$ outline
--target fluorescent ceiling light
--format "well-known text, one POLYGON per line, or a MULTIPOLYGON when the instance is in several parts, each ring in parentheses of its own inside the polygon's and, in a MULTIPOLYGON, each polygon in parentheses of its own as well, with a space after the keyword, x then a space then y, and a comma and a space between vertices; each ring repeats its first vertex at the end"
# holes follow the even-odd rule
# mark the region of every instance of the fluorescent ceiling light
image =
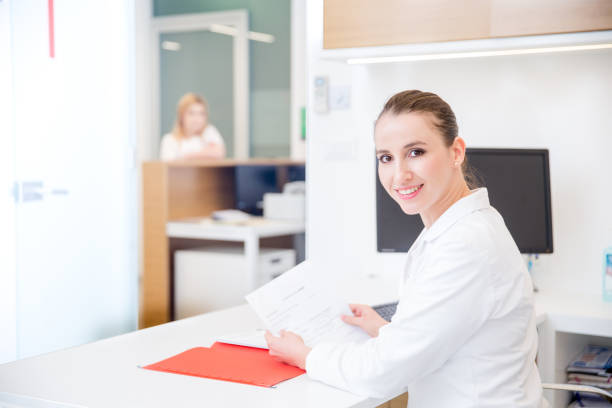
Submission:
POLYGON ((264 33, 249 31, 248 34, 248 38, 255 41, 263 42, 268 43, 272 43, 275 41, 275 37, 273 35, 264 33))
MULTIPOLYGON (((210 24, 209 31, 217 33, 222 34, 233 36, 238 36, 238 29, 234 27, 226 25, 218 24, 210 24)), ((246 33, 248 39, 260 42, 271 43, 275 42, 275 37, 272 35, 264 33, 250 31, 246 33)))
POLYGON ((218 24, 211 24, 209 28, 209 31, 217 33, 222 34, 233 36, 239 35, 238 34, 238 29, 234 27, 226 25, 218 24))
POLYGON ((162 41, 161 46, 162 49, 170 51, 178 51, 181 49, 181 45, 179 42, 169 41, 162 41))
POLYGON ((512 49, 506 50, 484 51, 462 52, 412 55, 396 56, 387 56, 360 58, 349 58, 345 61, 349 64, 363 64, 386 63, 434 60, 470 58, 497 56, 533 54, 578 51, 606 49, 612 48, 612 43, 604 43, 600 44, 596 44, 569 46, 544 47, 536 48, 512 49))

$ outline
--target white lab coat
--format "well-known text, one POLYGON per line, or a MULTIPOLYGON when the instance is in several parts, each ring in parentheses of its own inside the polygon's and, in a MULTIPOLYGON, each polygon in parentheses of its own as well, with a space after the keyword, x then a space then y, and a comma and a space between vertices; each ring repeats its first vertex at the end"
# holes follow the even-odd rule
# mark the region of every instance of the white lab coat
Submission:
POLYGON ((531 280, 519 252, 500 215, 489 203, 487 190, 482 188, 456 202, 429 228, 425 228, 409 250, 400 288, 398 309, 391 323, 381 328, 378 336, 363 343, 325 343, 315 346, 306 359, 306 372, 312 378, 361 395, 384 397, 408 388, 410 408, 537 407, 541 404, 541 383, 535 363, 537 340, 531 280))

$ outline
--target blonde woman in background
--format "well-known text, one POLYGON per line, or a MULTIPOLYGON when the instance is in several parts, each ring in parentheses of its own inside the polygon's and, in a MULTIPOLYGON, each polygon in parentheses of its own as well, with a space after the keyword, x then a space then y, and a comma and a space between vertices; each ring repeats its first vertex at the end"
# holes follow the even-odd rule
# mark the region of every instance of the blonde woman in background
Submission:
POLYGON ((186 93, 179 101, 177 109, 177 118, 172 132, 163 136, 160 151, 160 158, 165 161, 187 159, 217 159, 224 158, 226 154, 224 141, 217 128, 208 122, 208 105, 205 99, 195 93, 186 93))

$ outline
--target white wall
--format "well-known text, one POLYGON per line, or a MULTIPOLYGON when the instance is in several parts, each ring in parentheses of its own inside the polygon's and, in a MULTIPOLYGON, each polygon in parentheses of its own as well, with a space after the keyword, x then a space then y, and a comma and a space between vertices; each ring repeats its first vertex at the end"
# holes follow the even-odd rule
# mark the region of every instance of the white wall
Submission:
POLYGON ((298 160, 304 160, 306 143, 301 137, 301 108, 305 106, 306 102, 306 82, 305 64, 306 52, 305 48, 306 42, 306 29, 305 24, 306 0, 291 0, 291 108, 290 135, 290 158, 298 160))
POLYGON ((138 0, 134 2, 134 40, 135 44, 134 53, 134 70, 136 74, 133 78, 135 97, 135 129, 137 140, 137 163, 148 160, 156 160, 159 140, 153 129, 153 122, 159 118, 154 118, 151 112, 155 112, 153 89, 151 83, 153 79, 150 54, 153 53, 150 49, 153 43, 151 27, 152 11, 152 1, 138 0))
POLYGON ((349 275, 377 273, 396 276, 402 265, 402 254, 376 254, 375 195, 374 182, 373 121, 387 98, 396 92, 407 89, 418 89, 436 92, 452 106, 458 118, 460 133, 471 147, 549 148, 550 154, 553 216, 554 254, 542 256, 534 272, 534 280, 543 290, 553 288, 601 295, 601 260, 603 248, 612 244, 611 188, 612 162, 609 157, 612 146, 612 51, 501 57, 359 66, 321 60, 319 55, 322 27, 322 6, 318 0, 308 4, 308 48, 309 112, 312 112, 312 79, 315 75, 328 74, 331 85, 352 85, 352 110, 309 115, 308 162, 308 239, 309 257, 324 259, 349 275))

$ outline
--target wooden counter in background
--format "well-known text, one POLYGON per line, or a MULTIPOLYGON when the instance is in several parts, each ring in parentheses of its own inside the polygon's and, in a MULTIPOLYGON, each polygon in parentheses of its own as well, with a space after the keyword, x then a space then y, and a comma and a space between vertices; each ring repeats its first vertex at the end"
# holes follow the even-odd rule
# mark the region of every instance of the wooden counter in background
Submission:
POLYGON ((209 216, 213 211, 235 207, 235 191, 234 168, 240 165, 275 165, 279 167, 304 164, 304 162, 285 159, 262 159, 240 160, 219 160, 179 162, 164 162, 156 161, 142 163, 142 264, 139 294, 139 329, 165 323, 171 320, 172 301, 171 290, 171 255, 174 249, 198 246, 198 241, 186 240, 171 243, 166 234, 166 222, 184 218, 209 216))

